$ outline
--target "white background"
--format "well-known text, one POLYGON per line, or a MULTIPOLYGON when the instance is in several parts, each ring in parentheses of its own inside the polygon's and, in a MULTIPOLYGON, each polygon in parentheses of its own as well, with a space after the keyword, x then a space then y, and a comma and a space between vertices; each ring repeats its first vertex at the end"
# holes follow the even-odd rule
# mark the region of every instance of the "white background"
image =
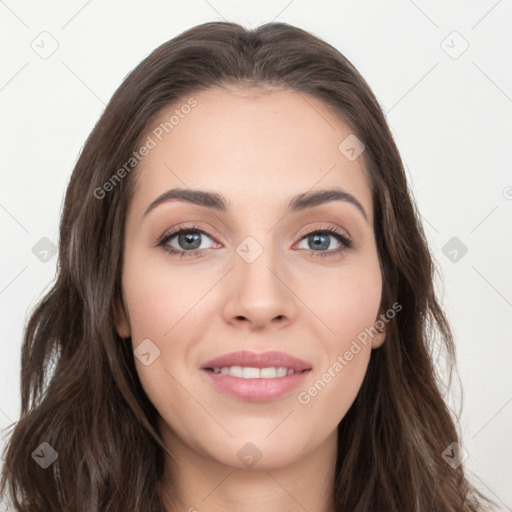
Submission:
POLYGON ((0 214, 1 236, 0 312, 1 346, 0 373, 0 429, 17 420, 20 411, 19 376, 20 350, 23 328, 28 315, 55 277, 56 256, 43 264, 31 250, 43 236, 58 244, 58 224, 66 186, 81 148, 109 99, 128 72, 160 44, 196 24, 224 19, 253 27, 272 20, 286 22, 308 30, 336 47, 354 64, 369 83, 382 106, 399 147, 443 282, 438 284, 440 297, 453 327, 457 348, 458 366, 464 394, 461 427, 471 479, 507 510, 512 510, 512 381, 510 369, 512 350, 512 0, 434 2, 422 0, 366 1, 295 0, 247 2, 219 0, 121 2, 92 0, 58 2, 0 1, 0 46, 2 54, 0 74, 1 164, 0 214), (469 249, 459 261, 453 263, 441 250, 454 235, 469 249), (32 47, 49 47, 58 44, 56 51, 44 60, 32 47), (459 56, 451 58, 464 48, 464 39, 470 47, 459 56))

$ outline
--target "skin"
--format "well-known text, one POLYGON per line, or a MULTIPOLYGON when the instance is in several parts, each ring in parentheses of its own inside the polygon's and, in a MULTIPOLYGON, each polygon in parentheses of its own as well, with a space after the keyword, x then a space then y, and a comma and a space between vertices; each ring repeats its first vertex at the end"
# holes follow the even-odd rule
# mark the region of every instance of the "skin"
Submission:
MULTIPOLYGON (((236 511, 330 511, 337 449, 337 427, 358 394, 372 351, 384 342, 385 332, 377 335, 306 405, 297 400, 298 393, 309 388, 349 348, 356 336, 378 320, 382 281, 373 227, 372 198, 362 157, 350 162, 337 147, 352 131, 319 100, 293 91, 273 88, 243 88, 231 86, 227 89, 213 88, 195 95, 198 104, 143 160, 137 171, 137 186, 127 214, 122 282, 123 296, 117 328, 120 337, 130 338, 134 349, 148 337, 161 353, 148 367, 135 357, 136 368, 145 392, 160 414, 158 428, 174 459, 167 457, 162 489, 170 492, 170 476, 172 472, 181 502, 168 498, 168 510, 236 511), (244 401, 219 392, 203 375, 200 366, 214 357, 244 349, 256 351, 280 350, 310 362, 313 368, 304 385, 281 398, 266 402, 244 401), (160 205, 143 218, 144 210, 161 194, 174 186, 220 193, 232 204, 227 213, 180 201, 173 201, 160 205), (173 228, 195 225, 209 233, 201 236, 202 255, 183 257, 168 254, 153 242, 173 228), (336 200, 297 213, 285 213, 289 198, 298 193, 340 187, 357 198, 367 212, 367 220, 353 204, 336 200), (306 234, 329 226, 337 228, 352 239, 353 247, 329 257, 313 257, 314 248, 306 234), (249 235, 263 247, 262 255, 248 264, 235 249, 249 235), (263 457, 250 469, 236 454, 248 441, 257 447, 263 457)), ((332 253, 341 243, 330 233, 321 251, 332 253)), ((166 243, 181 251, 191 250, 176 236, 166 243)), ((175 105, 165 109, 149 131, 172 115, 175 105)))

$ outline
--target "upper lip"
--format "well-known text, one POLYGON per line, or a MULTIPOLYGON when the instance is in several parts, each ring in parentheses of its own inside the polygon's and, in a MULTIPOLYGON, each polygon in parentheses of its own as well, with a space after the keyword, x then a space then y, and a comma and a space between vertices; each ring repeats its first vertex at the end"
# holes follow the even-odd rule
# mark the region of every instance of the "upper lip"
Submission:
POLYGON ((260 368, 273 367, 284 367, 293 369, 296 372, 312 369, 311 364, 305 361, 286 353, 277 351, 270 351, 259 353, 248 351, 239 351, 226 354, 208 361, 202 365, 202 369, 209 369, 236 366, 260 368))

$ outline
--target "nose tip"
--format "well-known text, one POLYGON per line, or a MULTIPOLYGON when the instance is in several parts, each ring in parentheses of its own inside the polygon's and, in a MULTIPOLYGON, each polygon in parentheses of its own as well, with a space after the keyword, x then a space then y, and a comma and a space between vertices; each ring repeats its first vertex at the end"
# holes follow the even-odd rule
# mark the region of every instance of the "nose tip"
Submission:
POLYGON ((261 330, 269 323, 281 325, 292 319, 295 309, 293 299, 293 295, 282 279, 278 277, 276 273, 270 269, 265 258, 261 256, 249 264, 244 261, 240 261, 233 273, 230 282, 233 288, 227 292, 228 299, 225 309, 226 321, 251 322, 254 329, 261 330))

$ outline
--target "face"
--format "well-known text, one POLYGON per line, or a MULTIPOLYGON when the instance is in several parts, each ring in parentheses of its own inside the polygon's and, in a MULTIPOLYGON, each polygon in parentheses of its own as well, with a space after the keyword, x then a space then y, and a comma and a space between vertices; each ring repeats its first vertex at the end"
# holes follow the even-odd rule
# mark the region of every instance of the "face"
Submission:
MULTIPOLYGON (((337 147, 352 131, 320 101, 303 94, 277 89, 230 89, 213 89, 194 95, 195 107, 183 108, 189 98, 165 110, 147 133, 154 143, 137 170, 137 186, 127 214, 122 278, 123 300, 116 329, 122 338, 131 337, 137 371, 146 394, 160 414, 159 427, 172 452, 182 450, 200 458, 235 467, 244 467, 243 450, 261 454, 260 467, 281 467, 303 458, 336 438, 336 428, 355 399, 365 374, 371 353, 384 341, 385 332, 361 343, 361 334, 378 320, 382 281, 373 227, 372 198, 362 158, 349 159, 337 147), (204 369, 205 363, 223 355, 245 350, 257 355, 274 350, 303 360, 309 370, 284 377, 243 379, 232 368, 229 375, 204 369), (153 203, 171 189, 206 192, 224 200, 225 208, 210 199, 204 205, 178 198, 153 203), (330 200, 288 205, 295 196, 335 189, 346 194, 330 200), (179 112, 167 134, 160 124, 168 121, 177 108, 179 112)), ((280 366, 263 361, 262 367, 280 366)))

